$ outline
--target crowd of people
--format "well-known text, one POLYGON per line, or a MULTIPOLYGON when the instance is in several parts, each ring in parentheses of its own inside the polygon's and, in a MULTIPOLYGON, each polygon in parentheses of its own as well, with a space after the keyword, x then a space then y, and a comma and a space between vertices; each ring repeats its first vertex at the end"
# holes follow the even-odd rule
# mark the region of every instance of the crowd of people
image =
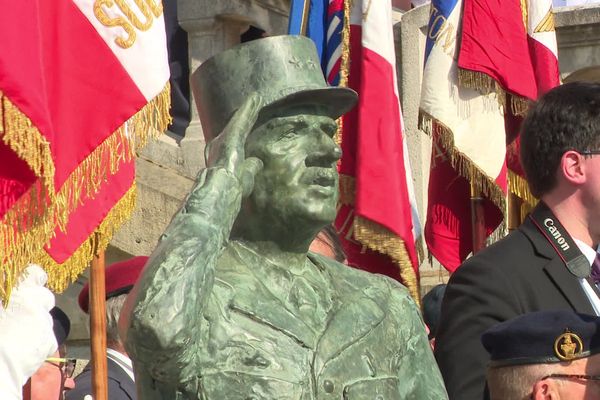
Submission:
MULTIPOLYGON (((424 298, 424 319, 430 330, 429 338, 450 399, 464 400, 559 399, 599 399, 600 394, 600 292, 595 277, 600 277, 597 249, 600 240, 600 84, 575 82, 554 88, 532 106, 523 124, 520 139, 521 160, 532 192, 540 201, 521 226, 505 238, 469 258, 451 277, 447 285, 437 287, 424 298)), ((74 362, 66 357, 65 341, 69 332, 69 319, 54 303, 54 296, 45 287, 46 275, 39 266, 28 267, 13 291, 9 305, 0 309, 0 398, 9 400, 20 399, 24 390, 33 399, 57 399, 65 390, 67 400, 91 399, 91 370, 87 368, 73 380, 74 362)), ((140 275, 148 257, 138 257, 108 267, 106 271, 109 399, 136 399, 133 366, 118 332, 117 323, 127 295, 140 275)), ((333 231, 329 226, 319 235, 312 248, 338 260, 345 259, 333 231)), ((88 286, 80 293, 79 306, 88 312, 88 286)))

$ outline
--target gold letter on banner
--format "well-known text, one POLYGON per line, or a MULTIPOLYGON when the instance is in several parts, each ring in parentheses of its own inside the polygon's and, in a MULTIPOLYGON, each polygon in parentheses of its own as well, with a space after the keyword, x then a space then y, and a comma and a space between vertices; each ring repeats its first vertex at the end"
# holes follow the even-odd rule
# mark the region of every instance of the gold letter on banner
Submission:
POLYGON ((159 18, 163 13, 162 3, 157 4, 152 0, 133 0, 139 12, 144 17, 144 21, 140 20, 139 14, 134 11, 127 0, 95 0, 94 5, 94 14, 101 24, 107 27, 120 27, 127 33, 127 37, 117 37, 114 42, 122 48, 129 48, 135 43, 136 37, 135 29, 142 31, 146 31, 150 29, 154 21, 154 17, 159 18), (125 16, 110 17, 105 10, 113 7, 116 4, 120 12, 125 16))

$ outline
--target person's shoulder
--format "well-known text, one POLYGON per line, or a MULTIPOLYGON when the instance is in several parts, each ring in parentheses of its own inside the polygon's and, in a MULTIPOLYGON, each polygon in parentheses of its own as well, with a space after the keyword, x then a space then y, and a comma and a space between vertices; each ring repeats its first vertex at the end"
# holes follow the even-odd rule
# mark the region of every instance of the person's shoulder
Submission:
POLYGON ((530 266, 533 259, 537 258, 535 249, 532 243, 522 231, 517 229, 505 237, 485 248, 463 262, 459 268, 453 274, 453 276, 474 273, 479 274, 481 270, 501 270, 506 272, 511 271, 523 270, 523 264, 530 266))

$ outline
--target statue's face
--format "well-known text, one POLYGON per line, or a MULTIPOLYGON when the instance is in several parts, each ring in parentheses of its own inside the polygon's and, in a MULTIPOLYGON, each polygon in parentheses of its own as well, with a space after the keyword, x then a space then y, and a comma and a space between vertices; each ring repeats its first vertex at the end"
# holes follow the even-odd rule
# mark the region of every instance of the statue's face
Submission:
POLYGON ((319 107, 302 106, 288 108, 259 126, 251 133, 246 146, 246 155, 257 157, 263 161, 264 167, 256 176, 254 188, 251 196, 256 211, 262 214, 285 223, 292 223, 300 218, 303 223, 325 224, 335 219, 338 194, 338 177, 336 163, 341 156, 341 149, 334 141, 333 136, 337 128, 335 121, 324 114, 319 107))

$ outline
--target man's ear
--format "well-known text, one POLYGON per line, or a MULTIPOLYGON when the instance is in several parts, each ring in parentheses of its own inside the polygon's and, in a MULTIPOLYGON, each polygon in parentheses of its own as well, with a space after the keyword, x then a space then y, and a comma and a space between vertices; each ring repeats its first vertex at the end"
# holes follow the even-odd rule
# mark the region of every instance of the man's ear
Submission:
POLYGON ((562 155, 560 164, 559 171, 564 179, 570 183, 574 185, 580 185, 584 183, 586 179, 584 160, 584 156, 576 151, 572 150, 568 150, 562 155))
POLYGON ((556 400, 560 399, 555 382, 551 380, 546 379, 537 381, 533 386, 531 400, 556 400))

